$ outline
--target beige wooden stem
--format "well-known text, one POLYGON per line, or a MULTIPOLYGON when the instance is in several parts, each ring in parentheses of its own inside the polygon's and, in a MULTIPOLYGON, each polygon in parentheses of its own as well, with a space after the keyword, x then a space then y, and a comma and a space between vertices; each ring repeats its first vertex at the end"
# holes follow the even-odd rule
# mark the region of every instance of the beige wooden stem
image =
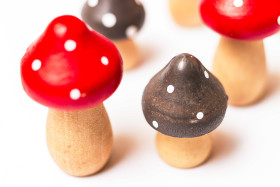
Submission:
POLYGON ((62 111, 50 109, 49 110, 47 121, 47 129, 46 133, 48 149, 53 159, 60 168, 67 173, 73 176, 87 176, 96 173, 105 166, 110 156, 113 142, 111 125, 106 111, 102 103, 99 105, 89 109, 77 111, 62 111))
POLYGON ((219 43, 214 60, 213 65, 213 72, 219 79, 222 83, 229 97, 229 104, 239 106, 248 105, 253 103, 260 99, 264 92, 266 86, 267 76, 267 72, 265 55, 263 41, 240 41, 222 37, 219 43))
POLYGON ((203 136, 194 138, 178 138, 167 136, 163 134, 159 133, 157 133, 156 138, 156 144, 157 150, 160 156, 165 162, 174 167, 181 168, 192 168, 197 166, 203 163, 209 156, 211 152, 212 148, 212 142, 211 135, 207 134, 203 136))
POLYGON ((128 71, 131 70, 136 67, 139 63, 140 57, 138 49, 136 45, 133 40, 129 39, 126 39, 122 40, 116 40, 112 42, 115 44, 121 55, 123 60, 124 71, 128 71))
POLYGON ((198 1, 200 0, 169 0, 169 6, 171 14, 176 23, 182 26, 190 27, 202 25, 202 23, 199 11, 199 5, 198 1))

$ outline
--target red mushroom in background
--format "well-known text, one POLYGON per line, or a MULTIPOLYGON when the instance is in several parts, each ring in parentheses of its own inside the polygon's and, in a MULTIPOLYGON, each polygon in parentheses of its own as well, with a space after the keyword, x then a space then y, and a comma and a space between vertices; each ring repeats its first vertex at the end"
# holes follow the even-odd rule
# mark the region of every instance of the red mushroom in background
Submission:
POLYGON ((108 39, 94 31, 90 31, 82 21, 75 17, 71 16, 62 16, 53 20, 39 39, 32 44, 28 49, 21 62, 21 75, 23 88, 30 97, 36 101, 46 106, 50 107, 47 122, 47 142, 50 154, 61 169, 67 173, 74 176, 86 176, 97 172, 106 164, 110 156, 112 145, 112 131, 109 119, 102 102, 106 99, 117 89, 122 77, 122 60, 118 51, 114 45, 108 39))
POLYGON ((199 0, 169 0, 169 7, 172 17, 176 23, 182 26, 189 27, 193 27, 202 25, 201 16, 200 18, 199 11, 199 0))
POLYGON ((219 43, 213 63, 213 71, 223 84, 229 97, 229 104, 239 106, 251 104, 257 101, 263 94, 266 86, 267 72, 265 54, 264 50, 263 39, 275 33, 280 30, 280 0, 270 0, 266 1, 260 0, 201 0, 200 11, 203 21, 212 29, 222 35, 222 37, 219 43))

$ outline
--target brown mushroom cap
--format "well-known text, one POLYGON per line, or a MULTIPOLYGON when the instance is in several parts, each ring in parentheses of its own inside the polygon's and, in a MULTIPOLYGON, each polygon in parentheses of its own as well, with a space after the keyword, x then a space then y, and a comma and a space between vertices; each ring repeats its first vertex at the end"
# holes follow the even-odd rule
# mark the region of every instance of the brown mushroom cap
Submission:
POLYGON ((227 96, 223 87, 217 78, 206 69, 197 58, 189 54, 184 53, 176 56, 158 73, 150 80, 144 91, 142 99, 142 107, 145 118, 151 127, 164 134, 170 136, 182 138, 188 138, 202 136, 212 131, 218 127, 224 118, 227 106, 227 96))
POLYGON ((92 28, 112 40, 123 39, 132 37, 140 30, 143 25, 145 17, 145 13, 143 5, 141 4, 139 0, 88 0, 85 4, 82 11, 82 17, 85 22, 92 28))

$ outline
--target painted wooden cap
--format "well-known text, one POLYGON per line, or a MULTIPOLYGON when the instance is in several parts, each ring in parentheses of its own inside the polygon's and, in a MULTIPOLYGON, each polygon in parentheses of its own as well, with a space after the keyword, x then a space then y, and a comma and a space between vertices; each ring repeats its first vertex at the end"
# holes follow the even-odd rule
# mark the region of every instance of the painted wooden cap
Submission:
POLYGON ((103 36, 87 28, 84 22, 73 16, 60 16, 52 21, 48 26, 44 33, 29 47, 21 61, 21 72, 22 84, 25 91, 32 99, 48 107, 64 110, 75 110, 87 108, 94 106, 102 102, 110 96, 118 87, 122 77, 122 60, 117 49, 111 41, 103 36))
POLYGON ((270 1, 263 0, 201 0, 200 5, 200 10, 201 16, 206 25, 208 25, 210 28, 224 36, 236 39, 245 40, 257 40, 262 39, 271 35, 279 31, 280 29, 280 0, 268 0, 270 1))
POLYGON ((82 18, 90 27, 112 40, 116 40, 120 39, 131 38, 140 30, 144 22, 145 17, 145 13, 144 8, 142 4, 139 0, 87 0, 82 10, 82 18))
POLYGON ((145 118, 151 127, 164 134, 172 137, 187 138, 196 137, 204 135, 212 131, 218 127, 223 120, 227 107, 227 96, 223 87, 217 78, 213 75, 203 66, 199 60, 190 54, 184 53, 176 56, 158 73, 150 80, 144 91, 142 99, 142 107, 145 118))

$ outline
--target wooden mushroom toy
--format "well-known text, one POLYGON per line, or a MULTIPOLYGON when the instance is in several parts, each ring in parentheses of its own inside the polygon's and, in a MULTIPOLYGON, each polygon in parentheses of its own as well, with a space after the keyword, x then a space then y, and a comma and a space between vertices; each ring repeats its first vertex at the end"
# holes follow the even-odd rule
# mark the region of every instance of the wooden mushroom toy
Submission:
POLYGON ((219 79, 222 83, 229 97, 229 104, 239 106, 252 104, 261 98, 265 90, 267 78, 267 71, 263 40, 264 38, 273 34, 280 30, 279 22, 280 10, 280 0, 274 0, 267 1, 257 0, 202 0, 200 6, 200 11, 203 21, 212 29, 222 35, 222 37, 219 43, 213 63, 213 72, 219 79))
POLYGON ((158 131, 156 138, 156 144, 157 150, 161 158, 170 165, 179 168, 189 168, 197 166, 204 162, 209 157, 212 147, 212 140, 209 133, 218 127, 224 118, 227 106, 227 96, 222 85, 217 78, 210 73, 201 63, 198 59, 191 55, 185 53, 176 56, 158 73, 150 80, 144 91, 142 99, 142 107, 145 118, 151 127, 158 131))
POLYGON ((112 42, 103 36, 93 31, 90 31, 84 23, 76 17, 70 16, 62 16, 53 20, 48 26, 45 31, 27 50, 21 62, 21 72, 22 84, 25 91, 30 97, 41 104, 50 107, 47 119, 47 130, 46 135, 48 148, 51 155, 58 166, 67 173, 74 176, 86 176, 97 172, 104 167, 110 156, 113 141, 111 125, 105 109, 102 102, 106 99, 117 89, 122 77, 122 61, 118 51, 112 42))
POLYGON ((169 0, 169 7, 171 14, 173 18, 176 23, 182 26, 191 27, 202 25, 201 16, 200 18, 199 9, 199 0, 169 0))
POLYGON ((144 8, 142 4, 139 0, 87 0, 82 10, 82 19, 92 28, 98 32, 102 34, 114 42, 121 54, 123 59, 125 71, 130 70, 137 66, 139 63, 140 58, 139 51, 136 45, 133 40, 133 38, 136 34, 142 27, 144 22, 145 17, 145 13, 144 8))

